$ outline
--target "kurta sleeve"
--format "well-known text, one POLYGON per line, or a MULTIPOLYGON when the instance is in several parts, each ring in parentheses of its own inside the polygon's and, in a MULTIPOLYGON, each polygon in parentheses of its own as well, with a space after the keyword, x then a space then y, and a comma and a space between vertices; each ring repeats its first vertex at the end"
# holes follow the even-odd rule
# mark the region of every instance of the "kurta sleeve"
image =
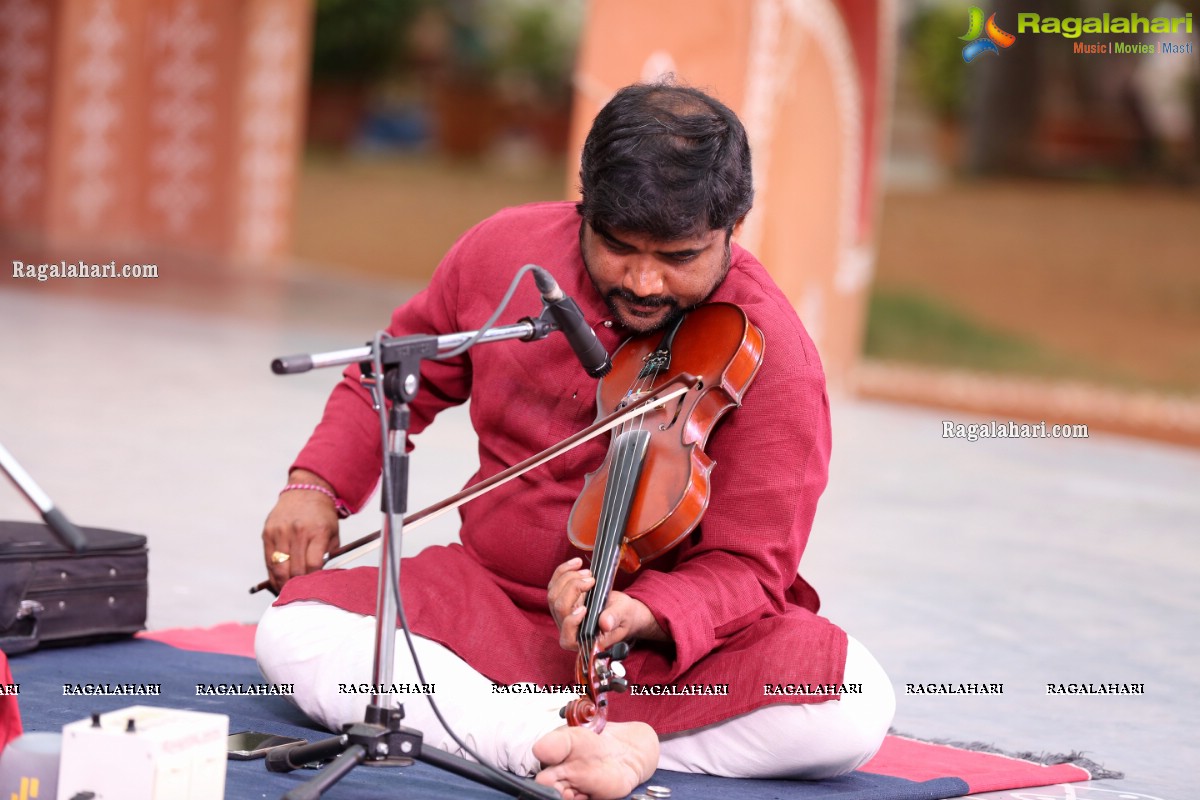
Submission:
POLYGON ((777 345, 773 353, 768 335, 765 361, 756 380, 747 391, 741 408, 731 411, 712 434, 706 451, 715 461, 709 507, 701 523, 699 536, 683 546, 677 562, 670 571, 644 570, 625 591, 646 604, 676 645, 672 674, 677 677, 735 633, 763 617, 784 612, 788 600, 814 613, 820 605, 815 592, 798 575, 799 561, 807 543, 819 497, 826 485, 831 442, 829 411, 823 372, 815 355, 806 363, 804 353, 813 347, 801 333, 804 346, 791 352, 777 345))
MULTIPOLYGON (((361 373, 358 365, 352 365, 344 371, 342 380, 334 389, 326 405, 322 419, 291 467, 312 471, 331 484, 337 493, 356 512, 366 503, 378 482, 382 466, 382 450, 377 412, 373 408, 369 391, 360 384, 361 373)), ((473 228, 446 254, 427 287, 394 311, 387 333, 392 336, 447 333, 459 330, 457 313, 460 282, 460 252, 464 243, 477 231, 473 228)), ((449 360, 427 360, 422 363, 420 391, 411 404, 410 434, 414 435, 425 429, 441 410, 467 401, 471 386, 471 362, 467 353, 449 360)))

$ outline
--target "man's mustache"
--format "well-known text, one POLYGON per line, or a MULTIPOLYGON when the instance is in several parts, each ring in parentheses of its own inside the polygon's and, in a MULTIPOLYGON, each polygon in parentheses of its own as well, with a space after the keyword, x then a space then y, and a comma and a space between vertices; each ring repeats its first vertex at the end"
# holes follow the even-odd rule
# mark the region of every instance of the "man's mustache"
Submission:
POLYGON ((669 306, 674 307, 678 305, 677 301, 673 298, 667 296, 643 298, 621 288, 614 288, 607 293, 610 300, 618 297, 630 303, 642 306, 652 307, 659 306, 669 306))

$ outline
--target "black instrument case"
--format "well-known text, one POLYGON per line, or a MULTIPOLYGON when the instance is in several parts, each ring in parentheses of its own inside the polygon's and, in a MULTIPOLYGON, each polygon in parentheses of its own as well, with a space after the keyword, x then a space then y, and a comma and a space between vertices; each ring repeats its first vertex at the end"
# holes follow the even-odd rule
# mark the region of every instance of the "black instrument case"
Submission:
POLYGON ((147 610, 148 553, 145 536, 97 528, 82 528, 89 544, 84 552, 71 552, 41 523, 0 521, 0 649, 10 655, 31 650, 43 645, 76 644, 131 635, 144 629, 147 610))

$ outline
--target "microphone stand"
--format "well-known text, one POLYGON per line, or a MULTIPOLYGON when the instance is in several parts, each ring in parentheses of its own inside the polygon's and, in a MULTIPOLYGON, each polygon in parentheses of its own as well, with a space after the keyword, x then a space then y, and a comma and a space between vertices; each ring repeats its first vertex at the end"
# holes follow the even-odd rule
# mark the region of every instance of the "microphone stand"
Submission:
POLYGON ((27 499, 38 510, 44 521, 63 546, 69 550, 78 553, 87 550, 87 540, 85 534, 69 520, 2 444, 0 444, 0 469, 27 499))
MULTIPOLYGON (((408 457, 406 446, 410 412, 408 403, 418 394, 421 361, 452 350, 476 338, 478 343, 517 339, 532 341, 543 339, 558 327, 544 313, 537 319, 526 318, 516 324, 486 330, 443 335, 416 335, 383 340, 376 355, 374 346, 276 359, 271 365, 275 374, 291 374, 317 368, 361 362, 364 377, 382 386, 384 396, 392 402, 386 421, 388 447, 384 455, 386 476, 382 490, 381 564, 379 572, 371 699, 362 722, 345 725, 342 734, 318 742, 271 750, 265 764, 270 771, 287 772, 336 755, 335 760, 311 780, 287 792, 282 800, 313 800, 361 763, 390 761, 403 766, 416 759, 519 798, 560 800, 557 791, 527 779, 513 776, 423 744, 421 731, 402 726, 403 704, 391 709, 382 690, 392 683, 399 590, 400 549, 408 491, 408 457), (385 374, 375 376, 372 360, 378 357, 385 374)), ((378 390, 373 394, 380 403, 378 390)))

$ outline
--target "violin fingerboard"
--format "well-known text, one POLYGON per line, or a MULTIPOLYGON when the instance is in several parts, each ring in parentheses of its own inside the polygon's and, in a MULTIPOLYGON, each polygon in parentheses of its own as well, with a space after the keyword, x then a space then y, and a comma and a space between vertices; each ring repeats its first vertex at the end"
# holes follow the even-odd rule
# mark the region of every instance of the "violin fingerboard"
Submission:
POLYGON ((583 652, 589 652, 599 633, 599 619, 611 591, 620 557, 622 543, 628 523, 633 500, 643 469, 650 439, 650 432, 645 430, 631 430, 620 434, 614 442, 608 482, 605 489, 592 560, 592 571, 595 583, 585 596, 586 615, 579 629, 577 640, 583 652))

